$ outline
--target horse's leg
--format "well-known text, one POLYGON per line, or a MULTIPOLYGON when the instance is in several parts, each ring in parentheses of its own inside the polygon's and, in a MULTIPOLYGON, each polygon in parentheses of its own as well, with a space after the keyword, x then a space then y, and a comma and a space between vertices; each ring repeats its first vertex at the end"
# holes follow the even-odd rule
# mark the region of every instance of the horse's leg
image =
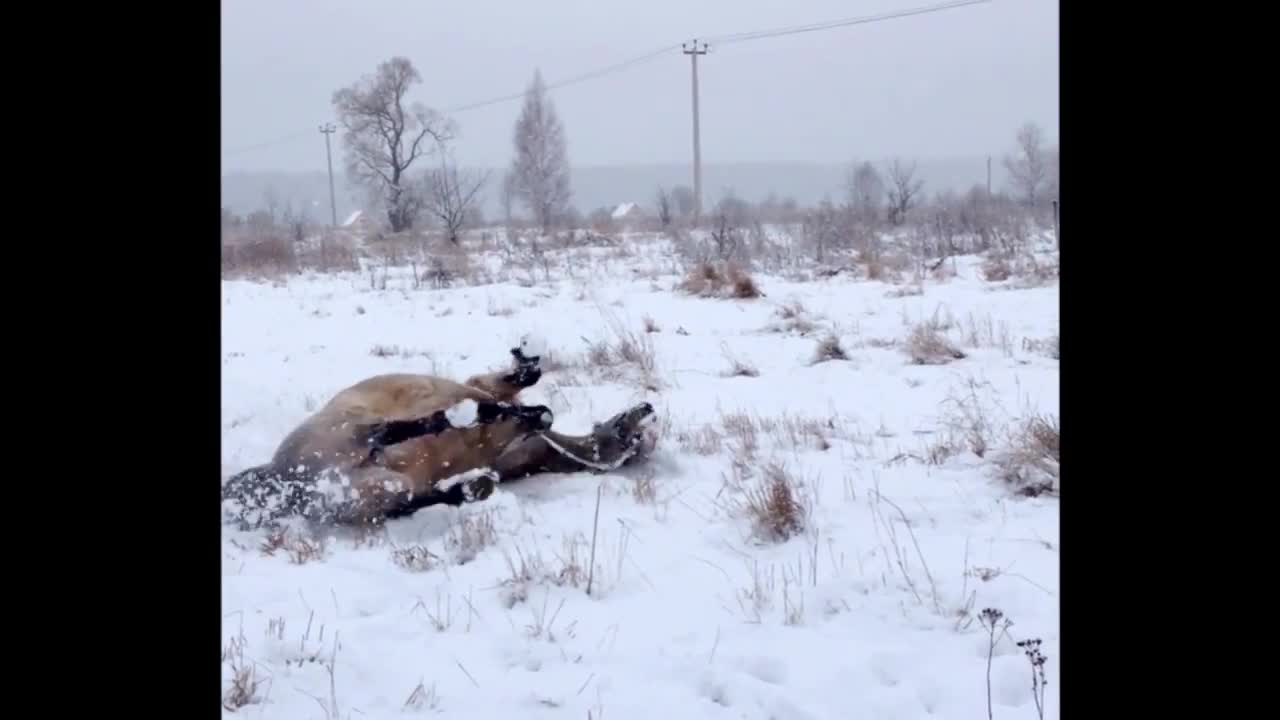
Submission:
POLYGON ((543 373, 539 366, 540 356, 528 357, 517 347, 510 351, 515 361, 515 368, 509 371, 500 371, 476 375, 467 379, 463 384, 485 391, 499 401, 513 402, 520 391, 537 383, 543 373))
POLYGON ((464 400, 450 409, 438 411, 426 417, 404 420, 394 420, 369 425, 359 429, 358 434, 370 449, 371 455, 376 455, 387 446, 397 444, 423 436, 440 434, 450 429, 474 427, 514 419, 523 430, 536 431, 549 429, 554 419, 552 412, 544 405, 515 405, 503 402, 464 400))
POLYGON ((344 524, 377 524, 389 519, 406 517, 423 508, 441 504, 455 506, 484 500, 492 494, 498 476, 491 472, 470 473, 444 488, 434 487, 424 491, 414 492, 412 482, 407 476, 388 468, 377 466, 366 466, 350 473, 353 499, 335 506, 331 514, 334 521, 344 524))
POLYGON ((596 425, 592 433, 574 436, 557 433, 549 430, 527 434, 509 445, 499 457, 493 468, 504 482, 540 473, 607 472, 627 464, 642 448, 640 441, 644 423, 654 413, 650 403, 642 403, 614 416, 605 422, 596 425))

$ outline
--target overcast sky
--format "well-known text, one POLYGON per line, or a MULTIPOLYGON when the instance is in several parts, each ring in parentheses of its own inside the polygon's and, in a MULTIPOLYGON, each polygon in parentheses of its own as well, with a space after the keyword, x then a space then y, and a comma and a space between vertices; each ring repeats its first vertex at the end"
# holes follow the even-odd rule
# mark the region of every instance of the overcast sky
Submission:
MULTIPOLYGON (((317 170, 326 167, 320 123, 334 119, 330 103, 333 90, 356 81, 394 54, 408 57, 424 77, 410 97, 441 110, 524 90, 536 66, 551 83, 694 38, 792 26, 937 4, 944 0, 535 0, 222 0, 222 133, 224 170, 317 170)), ((876 23, 712 47, 699 61, 703 162, 846 162, 853 158, 973 156, 1006 152, 1020 123, 1034 120, 1055 141, 1059 130, 1058 0, 993 0, 988 3, 876 23)), ((571 162, 578 166, 691 161, 690 60, 677 50, 618 72, 552 92, 552 100, 566 128, 571 162)), ((467 165, 502 166, 510 160, 512 128, 521 103, 514 101, 453 114, 461 133, 454 146, 459 160, 467 165)))

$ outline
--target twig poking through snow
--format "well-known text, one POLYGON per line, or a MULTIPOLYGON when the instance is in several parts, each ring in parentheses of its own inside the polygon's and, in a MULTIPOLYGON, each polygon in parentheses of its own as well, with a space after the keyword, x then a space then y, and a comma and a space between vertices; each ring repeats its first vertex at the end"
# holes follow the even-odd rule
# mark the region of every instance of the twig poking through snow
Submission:
POLYGON ((481 688, 478 683, 475 679, 466 669, 461 662, 456 659, 455 658, 455 662, 460 669, 468 678, 477 689, 481 688))
POLYGON ((595 564, 594 562, 598 529, 599 510, 603 488, 603 482, 598 487, 593 526, 593 531, 591 552, 589 561, 588 578, 586 590, 587 595, 591 594, 595 564))

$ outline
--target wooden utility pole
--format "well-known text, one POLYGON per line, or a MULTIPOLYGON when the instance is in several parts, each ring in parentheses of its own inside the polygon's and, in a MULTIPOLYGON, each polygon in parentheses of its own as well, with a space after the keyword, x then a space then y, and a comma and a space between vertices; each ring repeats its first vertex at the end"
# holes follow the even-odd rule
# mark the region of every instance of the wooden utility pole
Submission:
POLYGON ((693 136, 694 198, 694 222, 695 226, 699 223, 702 209, 702 194, 700 148, 699 111, 699 101, 697 63, 698 56, 707 54, 709 47, 705 42, 700 44, 695 38, 690 44, 682 43, 682 53, 691 56, 692 85, 693 136))
POLYGON ((991 157, 992 156, 988 155, 987 160, 987 168, 986 185, 987 195, 989 199, 991 196, 991 157))
POLYGON ((332 227, 336 229, 337 225, 336 218, 336 206, 332 168, 331 150, 330 143, 330 135, 336 131, 336 127, 332 123, 328 123, 320 126, 319 132, 325 135, 326 152, 328 164, 328 174, 330 194, 332 227))

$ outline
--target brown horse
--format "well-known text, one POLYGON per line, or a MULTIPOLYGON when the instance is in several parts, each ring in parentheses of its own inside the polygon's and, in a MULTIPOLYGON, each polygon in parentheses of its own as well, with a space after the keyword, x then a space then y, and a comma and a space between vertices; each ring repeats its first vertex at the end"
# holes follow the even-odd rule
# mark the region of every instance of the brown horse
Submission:
POLYGON ((222 502, 242 528, 260 526, 291 516, 338 524, 376 524, 436 504, 460 505, 489 498, 496 484, 543 472, 607 472, 640 459, 651 449, 643 430, 655 411, 649 403, 640 403, 595 426, 591 433, 577 437, 552 432, 553 414, 546 406, 519 404, 517 394, 540 379, 539 357, 530 357, 517 347, 510 351, 516 362, 513 370, 473 376, 462 383, 431 375, 388 374, 371 377, 341 391, 284 438, 269 464, 250 468, 231 477, 223 486, 222 502))

